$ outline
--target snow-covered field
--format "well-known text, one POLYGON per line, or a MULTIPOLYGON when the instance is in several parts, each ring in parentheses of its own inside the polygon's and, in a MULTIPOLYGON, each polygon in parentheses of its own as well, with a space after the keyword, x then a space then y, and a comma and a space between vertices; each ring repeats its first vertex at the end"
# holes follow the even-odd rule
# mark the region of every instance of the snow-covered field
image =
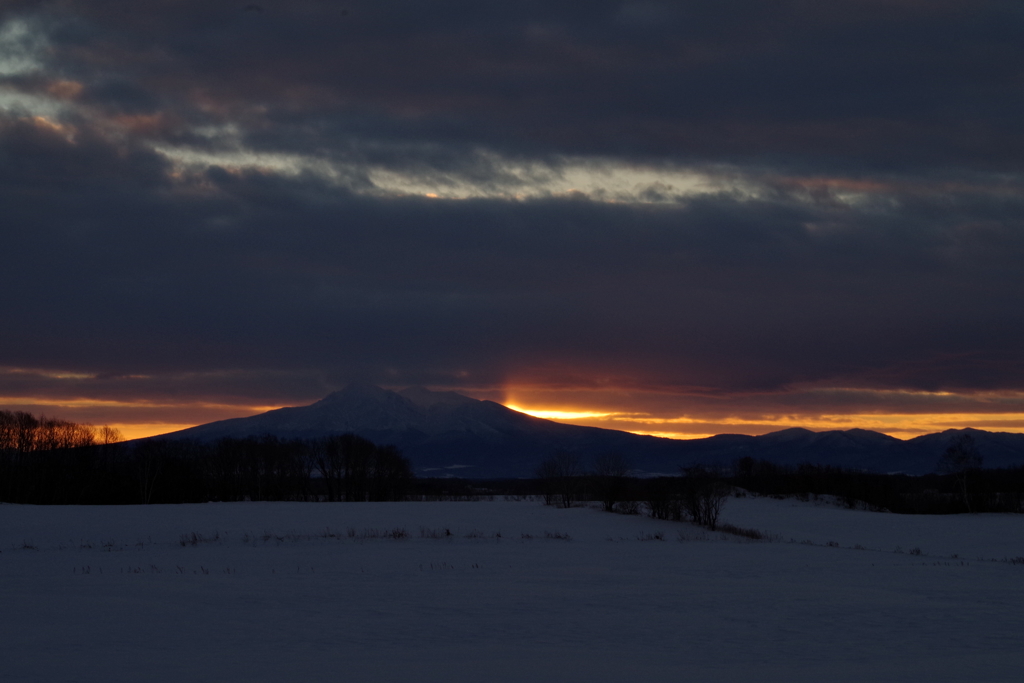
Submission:
POLYGON ((130 507, 39 507, 0 505, 0 679, 6 682, 253 681, 1020 681, 1024 667, 1024 564, 1010 561, 1024 555, 1024 516, 910 517, 751 497, 729 499, 723 521, 769 532, 778 540, 757 542, 708 532, 687 524, 609 514, 591 508, 555 509, 530 501, 323 504, 255 503, 130 507))

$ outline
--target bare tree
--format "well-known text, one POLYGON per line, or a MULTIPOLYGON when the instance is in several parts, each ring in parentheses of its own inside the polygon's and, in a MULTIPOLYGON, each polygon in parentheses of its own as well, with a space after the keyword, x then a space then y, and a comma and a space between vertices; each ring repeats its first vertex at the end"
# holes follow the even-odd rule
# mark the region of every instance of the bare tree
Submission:
POLYGON ((409 460, 402 455, 398 448, 392 445, 375 447, 370 480, 369 499, 375 501, 390 501, 403 500, 413 476, 409 460))
POLYGON ((683 491, 678 477, 664 476, 645 480, 644 485, 645 497, 644 501, 652 518, 666 520, 671 519, 677 521, 681 520, 683 512, 683 491))
POLYGON ((107 445, 123 442, 124 438, 120 430, 106 425, 104 425, 99 428, 98 439, 100 444, 107 445))
POLYGON ((595 458, 593 471, 596 487, 596 492, 603 505, 605 511, 612 512, 616 503, 623 499, 628 483, 626 478, 631 468, 631 464, 628 458, 619 452, 611 452, 600 455, 595 458))
POLYGON ((174 448, 174 444, 161 440, 152 440, 139 443, 132 451, 131 466, 134 481, 137 487, 139 503, 148 505, 152 502, 157 483, 168 459, 174 448))
POLYGON ((583 478, 585 471, 582 459, 577 453, 563 450, 557 452, 543 462, 537 469, 536 476, 543 481, 544 488, 545 504, 551 505, 556 503, 561 507, 569 508, 578 501, 582 491, 583 478))
POLYGON ((982 467, 983 459, 972 435, 968 432, 963 432, 953 437, 939 461, 937 469, 940 473, 953 475, 957 484, 961 498, 968 512, 972 512, 970 501, 968 480, 972 474, 982 467))
POLYGON ((354 434, 348 433, 328 437, 311 442, 309 446, 308 455, 312 470, 318 472, 326 490, 328 500, 363 501, 401 500, 405 496, 408 485, 413 478, 411 464, 395 446, 378 446, 367 440, 354 434))
POLYGON ((338 435, 312 441, 309 445, 308 456, 313 465, 311 470, 318 473, 326 491, 327 500, 332 502, 342 500, 343 496, 342 484, 344 476, 344 444, 338 435))
POLYGON ((708 467, 700 465, 684 469, 685 492, 684 499, 687 512, 694 522, 707 527, 713 531, 716 527, 720 513, 730 492, 729 486, 725 483, 716 471, 708 467))

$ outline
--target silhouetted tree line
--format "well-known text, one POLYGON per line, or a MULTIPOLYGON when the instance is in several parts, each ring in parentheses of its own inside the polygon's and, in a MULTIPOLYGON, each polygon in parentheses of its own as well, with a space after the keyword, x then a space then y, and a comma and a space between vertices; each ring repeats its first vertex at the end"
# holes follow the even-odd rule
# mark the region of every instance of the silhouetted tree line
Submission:
POLYGON ((351 433, 314 440, 284 440, 271 436, 203 442, 153 439, 129 443, 102 443, 103 433, 85 426, 41 418, 22 413, 0 413, 0 501, 27 504, 136 504, 250 500, 337 501, 384 501, 405 499, 413 479, 410 463, 393 446, 378 446, 351 433), (32 419, 38 425, 32 433, 32 419))
POLYGON ((637 489, 651 516, 660 519, 669 519, 677 521, 685 519, 714 530, 717 526, 719 516, 726 500, 732 491, 732 487, 720 472, 712 468, 698 465, 683 469, 683 477, 661 477, 639 481, 637 489))
MULTIPOLYGON (((724 503, 732 489, 743 489, 758 494, 803 497, 831 495, 852 508, 868 508, 908 514, 951 514, 967 512, 1024 512, 1024 467, 1005 469, 982 469, 983 457, 970 434, 962 434, 953 438, 937 464, 937 473, 922 476, 870 473, 829 466, 811 465, 786 466, 749 458, 740 459, 727 471, 704 466, 682 467, 680 475, 640 479, 629 476, 629 460, 617 454, 599 455, 588 469, 579 453, 559 452, 546 459, 536 471, 534 495, 543 495, 547 504, 569 507, 580 501, 600 501, 605 510, 629 513, 645 512, 654 518, 678 520, 687 519, 714 529, 724 503)), ((504 493, 500 485, 491 485, 491 492, 504 493)))
POLYGON ((918 476, 859 472, 840 468, 807 464, 791 467, 745 458, 737 463, 734 474, 729 480, 734 485, 758 494, 791 496, 832 495, 851 508, 864 506, 904 514, 951 514, 967 512, 1024 512, 1024 468, 1000 469, 973 469, 956 472, 918 476))
POLYGON ((105 426, 98 427, 44 416, 36 417, 30 413, 17 411, 0 411, 0 452, 14 452, 25 453, 54 450, 113 443, 124 440, 118 430, 105 426))
POLYGON ((26 412, 0 411, 0 502, 45 502, 87 497, 96 484, 96 473, 105 467, 98 451, 105 448, 110 455, 122 437, 117 430, 106 426, 100 427, 42 416, 36 417, 26 412))
POLYGON ((920 514, 947 514, 969 512, 1024 512, 1024 467, 1004 469, 982 469, 983 457, 971 433, 961 433, 952 438, 937 464, 937 473, 920 476, 867 473, 832 467, 806 464, 793 467, 787 467, 748 458, 741 459, 736 464, 731 481, 734 485, 753 492, 772 495, 833 495, 852 508, 864 505, 897 513, 920 514))
POLYGON ((284 440, 271 436, 221 440, 214 443, 153 439, 123 444, 117 430, 0 410, 0 502, 32 504, 136 504, 255 500, 333 501, 468 500, 491 496, 543 496, 547 504, 569 507, 584 501, 599 501, 605 510, 637 514, 643 512, 660 519, 688 519, 714 529, 726 496, 734 487, 761 494, 806 497, 832 495, 852 508, 866 506, 898 513, 943 514, 966 512, 1024 512, 1024 468, 982 469, 982 458, 969 434, 954 438, 938 463, 938 473, 921 476, 875 474, 819 465, 784 466, 749 458, 738 460, 728 473, 701 466, 682 469, 679 476, 633 478, 628 458, 616 453, 602 454, 588 463, 576 452, 557 452, 541 464, 534 479, 477 481, 457 479, 414 479, 409 462, 394 446, 379 446, 352 433, 311 440, 284 440))
POLYGON ((540 488, 536 479, 509 479, 473 480, 450 477, 439 478, 417 477, 411 484, 407 500, 422 501, 470 501, 491 500, 502 497, 517 499, 524 499, 540 495, 540 488))
POLYGON ((681 469, 682 476, 641 479, 629 477, 631 467, 628 458, 619 453, 606 453, 596 457, 591 468, 587 468, 581 455, 571 451, 560 451, 543 461, 536 471, 537 482, 546 504, 569 508, 583 500, 599 500, 605 510, 637 515, 644 506, 652 517, 679 521, 685 518, 714 530, 724 503, 731 489, 719 472, 709 467, 697 466, 681 469))
MULTIPOLYGON (((549 504, 566 505, 566 501, 600 501, 605 510, 636 514, 645 513, 658 519, 687 520, 715 529, 721 509, 731 491, 741 489, 764 495, 794 496, 806 499, 812 496, 833 496, 850 508, 867 508, 906 514, 953 514, 969 512, 1024 512, 1024 467, 1004 469, 981 469, 977 460, 946 465, 937 473, 920 476, 861 472, 837 467, 813 465, 784 466, 745 457, 726 472, 700 466, 682 469, 681 476, 645 478, 599 474, 594 469, 579 476, 538 478, 535 494, 543 495, 549 504)), ((502 492, 500 487, 492 487, 493 492, 502 492)))

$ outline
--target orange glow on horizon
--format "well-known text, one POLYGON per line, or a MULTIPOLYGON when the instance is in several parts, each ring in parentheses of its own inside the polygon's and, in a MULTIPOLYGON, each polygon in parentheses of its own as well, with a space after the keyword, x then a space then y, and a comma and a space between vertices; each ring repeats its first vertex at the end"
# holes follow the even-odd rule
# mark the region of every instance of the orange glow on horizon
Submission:
POLYGON ((791 428, 802 428, 815 431, 862 429, 878 432, 904 440, 949 429, 975 428, 998 432, 1024 433, 1024 413, 890 413, 886 414, 864 413, 812 415, 791 414, 787 415, 763 415, 754 417, 690 415, 667 417, 637 412, 610 412, 575 406, 534 408, 526 408, 518 403, 507 403, 506 407, 534 416, 555 421, 616 430, 645 435, 684 440, 706 438, 719 434, 740 434, 759 435, 791 428))
POLYGON ((536 409, 527 408, 507 402, 505 406, 510 409, 539 418, 554 420, 574 420, 598 418, 605 418, 615 415, 615 413, 589 411, 583 410, 570 410, 536 409))
POLYGON ((135 401, 81 398, 66 399, 0 396, 0 410, 23 411, 38 415, 42 414, 83 424, 98 426, 104 425, 118 429, 126 440, 157 436, 220 420, 255 415, 282 407, 278 405, 243 405, 209 402, 181 403, 139 400, 135 401))
POLYGON ((649 436, 678 440, 693 440, 713 437, 717 433, 688 433, 666 432, 651 431, 623 430, 636 435, 649 436))
MULTIPOLYGON (((720 434, 738 434, 759 435, 791 428, 803 428, 814 431, 846 430, 859 428, 878 432, 904 440, 925 434, 969 427, 998 432, 1024 433, 1024 414, 1016 413, 993 414, 975 413, 953 414, 887 414, 804 416, 794 415, 760 419, 731 417, 702 419, 697 417, 660 418, 634 413, 612 413, 578 408, 552 409, 528 409, 516 404, 505 404, 508 408, 533 416, 558 422, 609 429, 670 439, 687 440, 707 438, 720 434), (678 424, 681 430, 664 429, 678 424), (688 427, 694 431, 682 431, 688 427)), ((202 420, 194 423, 146 423, 118 422, 108 425, 120 430, 127 439, 155 436, 192 427, 212 420, 202 420)), ((239 406, 239 417, 275 409, 270 407, 263 409, 239 406)))
POLYGON ((120 431, 125 440, 129 440, 163 435, 196 426, 198 426, 192 423, 182 424, 156 423, 116 423, 108 425, 120 431))
MULTIPOLYGON (((747 406, 729 414, 721 402, 700 401, 699 397, 681 396, 675 407, 664 394, 610 390, 585 393, 568 389, 540 390, 518 389, 513 397, 506 391, 504 403, 509 408, 541 419, 674 439, 698 439, 720 434, 759 435, 795 427, 818 431, 865 429, 904 439, 951 429, 974 428, 997 432, 1024 433, 1024 409, 1012 412, 1019 405, 1024 407, 1024 395, 996 394, 958 395, 946 392, 883 391, 893 408, 900 408, 899 395, 906 395, 910 405, 932 410, 917 412, 863 412, 806 414, 792 407, 779 411, 768 402, 759 407, 747 406), (939 412, 945 406, 960 408, 955 412, 939 412)), ((90 424, 115 426, 129 439, 159 435, 219 420, 254 415, 283 407, 279 404, 257 405, 201 400, 66 398, 0 395, 0 410, 18 410, 90 424)), ((76 381, 85 376, 78 373, 49 371, 44 374, 49 378, 76 381)), ((27 372, 8 368, 7 373, 20 374, 27 372)))

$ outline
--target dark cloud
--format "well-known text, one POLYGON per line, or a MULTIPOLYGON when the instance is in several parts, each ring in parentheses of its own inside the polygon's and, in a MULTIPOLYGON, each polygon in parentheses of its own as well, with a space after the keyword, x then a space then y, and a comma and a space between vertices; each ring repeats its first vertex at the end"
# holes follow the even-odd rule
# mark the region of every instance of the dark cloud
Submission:
POLYGON ((117 2, 49 6, 51 22, 78 29, 55 31, 54 69, 90 84, 90 94, 116 105, 150 106, 155 98, 190 122, 240 122, 248 141, 266 148, 371 149, 411 143, 484 146, 514 155, 597 154, 643 159, 760 161, 821 168, 918 169, 934 164, 1007 169, 1020 157, 1023 97, 1018 80, 1024 49, 1019 36, 1024 17, 1014 2, 889 3, 709 2, 677 3, 519 3, 497 6, 487 3, 352 2, 343 13, 336 2, 265 3, 263 12, 243 12, 232 2, 148 3, 144 9, 117 2))
MULTIPOLYGON (((493 388, 512 381, 561 386, 615 386, 743 404, 747 396, 785 397, 795 387, 967 392, 1016 391, 1024 387, 1023 322, 1024 195, 1021 180, 1021 12, 1014 2, 701 3, 347 3, 261 2, 262 11, 244 11, 245 3, 111 3, 21 3, 7 11, 47 37, 37 70, 0 79, 0 198, 6 259, 0 282, 7 297, 0 367, 80 371, 77 385, 27 374, 0 376, 0 391, 70 392, 112 398, 134 395, 307 400, 357 375, 383 383, 493 388), (635 193, 657 204, 600 202, 600 193, 448 200, 377 190, 374 167, 400 171, 412 179, 512 192, 525 181, 509 164, 533 165, 554 176, 574 164, 599 176, 609 167, 701 172, 722 181, 722 190, 688 194, 663 183, 635 193), (4 108, 4 94, 47 99, 60 113, 31 112, 32 102, 4 108), (213 154, 185 164, 173 150, 213 154)), ((841 407, 846 395, 801 393, 801 411, 819 399, 841 407)))

